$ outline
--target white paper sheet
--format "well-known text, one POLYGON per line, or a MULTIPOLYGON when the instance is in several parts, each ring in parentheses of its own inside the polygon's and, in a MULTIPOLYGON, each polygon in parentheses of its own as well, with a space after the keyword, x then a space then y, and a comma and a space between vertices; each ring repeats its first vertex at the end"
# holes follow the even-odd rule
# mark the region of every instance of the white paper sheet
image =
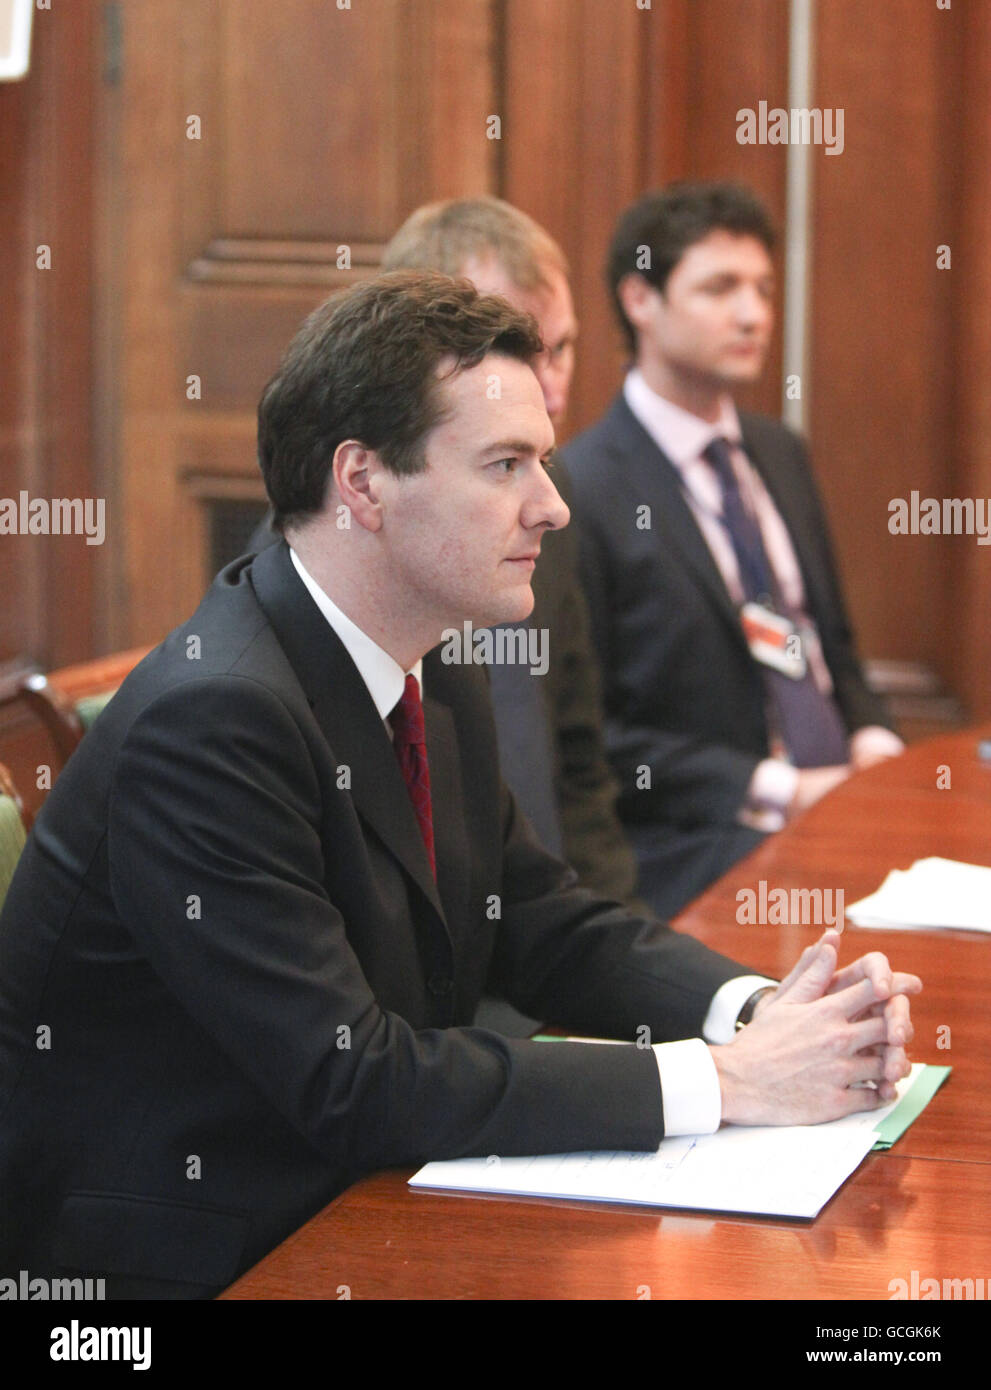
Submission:
MULTIPOLYGON (((711 1135, 665 1139, 656 1152, 592 1152, 534 1157, 478 1158, 429 1163, 410 1179, 411 1187, 623 1202, 696 1209, 813 1218, 874 1146, 876 1128, 898 1101, 878 1110, 863 1112, 825 1125, 781 1127, 726 1127, 711 1135)), ((899 1086, 899 1098, 919 1074, 919 1063, 899 1086)))
POLYGON ((847 908, 846 916, 857 925, 865 927, 903 929, 954 928, 991 932, 991 868, 934 857, 916 861, 908 871, 893 870, 887 877, 879 890, 847 908))

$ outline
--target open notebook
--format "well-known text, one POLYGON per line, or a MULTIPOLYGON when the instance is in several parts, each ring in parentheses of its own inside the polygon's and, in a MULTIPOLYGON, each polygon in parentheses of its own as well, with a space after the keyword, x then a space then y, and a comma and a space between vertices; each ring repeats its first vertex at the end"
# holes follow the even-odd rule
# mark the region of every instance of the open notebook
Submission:
POLYGON ((888 1106, 821 1125, 764 1128, 726 1126, 713 1135, 664 1139, 656 1152, 593 1152, 523 1157, 489 1157, 427 1163, 410 1181, 410 1187, 608 1201, 805 1218, 814 1217, 873 1147, 884 1147, 918 1114, 950 1070, 917 1064, 899 1086, 899 1098, 888 1106))

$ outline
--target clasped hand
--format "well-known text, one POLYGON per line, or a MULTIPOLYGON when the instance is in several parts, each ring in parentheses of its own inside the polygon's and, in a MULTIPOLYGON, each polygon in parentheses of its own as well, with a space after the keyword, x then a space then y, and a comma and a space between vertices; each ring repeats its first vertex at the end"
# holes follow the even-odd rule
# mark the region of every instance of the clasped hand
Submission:
POLYGON ((729 1044, 710 1048, 720 1080, 723 1122, 752 1125, 812 1124, 834 1119, 853 1112, 877 1108, 895 1098, 897 1082, 910 1071, 905 1048, 913 1036, 908 997, 921 991, 923 982, 914 975, 894 971, 880 951, 866 955, 837 970, 839 933, 831 929, 806 950, 778 988, 759 1002, 752 1022, 729 1044))

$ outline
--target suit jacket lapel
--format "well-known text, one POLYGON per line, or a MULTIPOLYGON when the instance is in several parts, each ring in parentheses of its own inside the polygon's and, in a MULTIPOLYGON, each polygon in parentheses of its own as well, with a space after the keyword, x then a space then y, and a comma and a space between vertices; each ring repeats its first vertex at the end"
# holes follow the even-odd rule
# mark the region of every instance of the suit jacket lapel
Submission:
MULTIPOLYGON (((340 764, 350 768, 351 792, 357 810, 411 876, 446 927, 445 913, 416 819, 388 734, 361 676, 342 643, 313 602, 292 565, 287 545, 283 542, 261 551, 252 564, 252 583, 260 603, 310 703, 313 713, 340 764)), ((444 764, 450 753, 442 731, 436 757, 430 745, 431 728, 428 723, 428 755, 433 786, 435 760, 438 780, 446 784, 449 775, 444 764)))
POLYGON ((639 504, 645 502, 651 507, 651 524, 659 536, 659 542, 677 552, 686 567, 693 573, 736 638, 745 644, 736 608, 684 494, 677 469, 631 412, 621 394, 613 405, 612 436, 624 451, 626 478, 639 504))

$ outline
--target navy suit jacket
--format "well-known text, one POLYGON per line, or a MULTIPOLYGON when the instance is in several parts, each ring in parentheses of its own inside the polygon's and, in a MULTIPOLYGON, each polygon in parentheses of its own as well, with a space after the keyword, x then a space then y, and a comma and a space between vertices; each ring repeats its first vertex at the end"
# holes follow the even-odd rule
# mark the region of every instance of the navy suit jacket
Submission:
POLYGON ((654 1041, 698 1034, 713 992, 742 968, 656 922, 637 918, 577 887, 575 873, 543 850, 500 780, 487 682, 478 668, 444 665, 435 651, 424 660, 425 708, 438 872, 435 882, 388 736, 358 671, 297 577, 284 543, 223 570, 195 614, 134 670, 61 774, 32 831, 0 918, 0 1274, 82 1272, 110 1278, 118 1294, 201 1296, 229 1283, 363 1172, 452 1156, 656 1147, 663 1130, 657 1067, 649 1049, 511 1041, 470 1024, 485 987, 529 1012, 602 1035, 631 1039, 647 1023, 654 1041))
MULTIPOLYGON (((656 910, 672 913, 761 838, 735 821, 757 764, 770 753, 762 674, 749 652, 732 599, 682 491, 678 472, 631 412, 621 392, 603 419, 565 446, 560 456, 571 477, 580 536, 581 570, 602 670, 606 747, 621 783, 619 810, 641 855, 641 892, 656 910)), ((817 625, 839 707, 849 730, 888 722, 883 704, 866 686, 841 590, 825 518, 802 440, 768 417, 740 413, 744 447, 788 527, 805 584, 808 608, 817 625)))
MULTIPOLYGON (((527 626, 547 631, 550 666, 545 674, 493 671, 492 697, 505 776, 518 802, 548 846, 563 854, 585 885, 603 895, 639 908, 636 862, 616 811, 617 787, 604 750, 598 665, 591 638, 586 603, 579 577, 576 526, 545 533, 532 583, 535 604, 527 626), (516 681, 529 681, 534 689, 522 691, 516 681)), ((254 531, 247 549, 257 552, 278 540, 267 519, 254 531)), ((572 506, 569 479, 561 468, 552 477, 567 505, 572 506)))

